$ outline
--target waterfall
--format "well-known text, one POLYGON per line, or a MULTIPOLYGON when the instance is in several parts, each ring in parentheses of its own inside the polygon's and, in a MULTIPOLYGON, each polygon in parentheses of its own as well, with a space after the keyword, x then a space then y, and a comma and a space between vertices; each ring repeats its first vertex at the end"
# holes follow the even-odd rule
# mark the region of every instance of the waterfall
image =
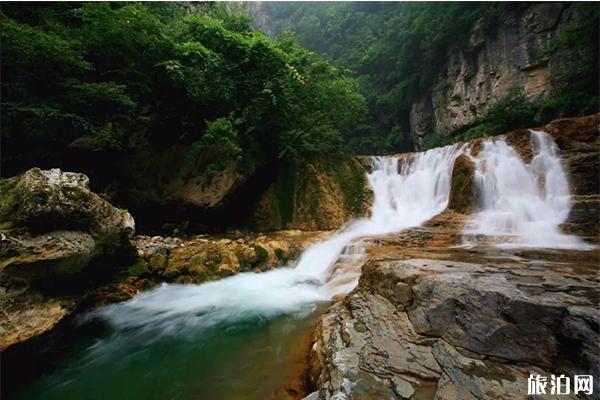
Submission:
POLYGON ((560 224, 565 222, 571 209, 570 192, 567 176, 561 164, 557 146, 546 133, 531 130, 531 144, 534 151, 533 158, 529 164, 525 163, 518 153, 502 139, 490 139, 483 142, 481 150, 477 156, 473 158, 476 167, 475 178, 480 210, 467 223, 464 232, 466 243, 475 243, 478 236, 486 237, 498 246, 505 247, 572 248, 586 249, 590 247, 574 236, 563 234, 560 230, 560 224))
MULTIPOLYGON (((467 146, 455 145, 407 155, 374 158, 372 171, 367 175, 373 196, 370 218, 355 219, 331 237, 306 249, 295 267, 284 267, 261 273, 244 273, 218 281, 197 285, 165 285, 140 295, 129 301, 105 307, 95 312, 119 327, 135 327, 142 331, 182 333, 187 328, 207 327, 249 318, 271 318, 278 315, 310 311, 316 304, 352 290, 358 282, 360 267, 366 253, 364 238, 392 233, 420 225, 445 209, 448 203, 454 161, 459 154, 468 154, 467 146)), ((567 219, 571 207, 568 181, 560 161, 557 147, 548 135, 542 132, 531 131, 534 154, 530 163, 526 163, 504 139, 485 140, 478 155, 472 158, 476 167, 475 178, 480 210, 467 221, 463 234, 467 243, 473 243, 472 238, 484 236, 499 246, 572 248, 587 248, 577 237, 560 233, 559 225, 567 219)))
POLYGON ((336 295, 349 292, 358 282, 361 262, 367 252, 360 238, 392 233, 421 224, 445 209, 448 202, 453 164, 461 150, 460 146, 449 146, 406 156, 373 158, 373 171, 367 175, 373 194, 371 217, 354 220, 333 236, 306 249, 300 258, 295 268, 285 267, 261 273, 243 273, 217 281, 198 285, 165 284, 153 290, 143 293, 128 301, 104 307, 92 313, 91 316, 101 316, 117 328, 136 328, 139 335, 147 335, 136 340, 154 340, 158 337, 157 333, 181 335, 185 332, 251 318, 271 318, 281 314, 310 312, 316 303, 329 300, 336 295))
POLYGON ((367 176, 373 193, 373 201, 370 219, 356 219, 334 237, 312 246, 303 253, 296 268, 297 273, 309 275, 326 283, 325 288, 330 296, 342 293, 346 293, 356 285, 360 272, 358 267, 362 258, 356 257, 356 253, 364 254, 364 250, 359 250, 347 246, 357 238, 389 234, 420 225, 445 209, 448 202, 453 164, 461 149, 459 146, 449 146, 401 157, 377 157, 373 159, 373 171, 367 176), (335 266, 339 256, 344 254, 349 248, 355 255, 352 265, 345 265, 340 276, 340 272, 330 270, 335 266), (338 281, 344 281, 343 285, 337 285, 338 281))

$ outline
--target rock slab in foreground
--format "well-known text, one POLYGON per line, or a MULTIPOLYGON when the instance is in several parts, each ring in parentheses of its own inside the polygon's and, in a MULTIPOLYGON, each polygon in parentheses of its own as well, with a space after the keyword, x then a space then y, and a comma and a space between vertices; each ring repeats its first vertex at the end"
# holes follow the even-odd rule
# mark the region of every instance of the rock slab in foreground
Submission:
POLYGON ((587 264, 578 260, 568 263, 561 261, 534 262, 514 257, 482 263, 417 259, 401 261, 374 260, 365 265, 359 286, 325 315, 316 330, 311 355, 311 382, 320 390, 310 395, 315 399, 527 399, 527 378, 530 373, 600 376, 600 362, 597 345, 600 341, 596 267, 589 256, 587 264))

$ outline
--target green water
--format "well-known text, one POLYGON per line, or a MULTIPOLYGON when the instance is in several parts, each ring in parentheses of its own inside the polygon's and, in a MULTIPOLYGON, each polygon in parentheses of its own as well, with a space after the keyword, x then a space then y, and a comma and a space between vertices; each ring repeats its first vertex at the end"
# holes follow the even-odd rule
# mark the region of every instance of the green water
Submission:
POLYGON ((144 332, 138 328, 126 329, 113 329, 106 325, 100 325, 92 335, 74 340, 62 352, 54 367, 35 381, 16 391, 16 399, 104 399, 259 399, 282 398, 281 390, 286 381, 298 374, 298 365, 306 355, 306 337, 327 305, 323 304, 306 313, 286 315, 273 318, 251 317, 242 321, 218 324, 207 329, 186 330, 185 334, 159 335, 154 331, 144 332))

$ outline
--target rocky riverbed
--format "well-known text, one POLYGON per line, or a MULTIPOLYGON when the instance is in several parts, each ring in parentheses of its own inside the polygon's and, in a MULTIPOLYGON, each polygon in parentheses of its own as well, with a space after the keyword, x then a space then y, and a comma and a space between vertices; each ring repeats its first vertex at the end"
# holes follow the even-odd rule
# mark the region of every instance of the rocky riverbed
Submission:
POLYGON ((530 373, 575 375, 591 373, 598 377, 598 352, 600 313, 598 309, 598 252, 540 251, 514 251, 489 248, 469 249, 430 248, 400 251, 383 246, 374 250, 374 254, 364 266, 358 287, 323 316, 313 336, 310 378, 314 386, 320 388, 310 399, 346 398, 362 399, 417 398, 453 399, 458 398, 488 398, 521 399, 527 392, 527 378, 530 373))
MULTIPOLYGON (((420 226, 398 234, 370 239, 369 259, 362 265, 362 273, 358 286, 324 315, 314 333, 310 356, 309 382, 315 390, 307 399, 519 399, 526 398, 528 377, 530 373, 548 376, 599 375, 600 303, 599 277, 600 253, 597 247, 587 250, 521 249, 503 249, 484 245, 495 238, 478 237, 479 246, 464 246, 462 230, 473 211, 478 194, 473 186, 474 170, 469 157, 459 156, 454 165, 452 189, 447 210, 420 226)), ((598 179, 599 141, 599 116, 559 120, 539 129, 552 135, 560 149, 562 162, 566 168, 571 187, 573 207, 567 220, 562 226, 563 232, 574 233, 592 243, 598 243, 599 199, 598 179)), ((525 131, 515 131, 504 136, 525 160, 531 160, 533 151, 525 131)), ((476 141, 471 144, 470 153, 476 155, 482 145, 476 141)), ((596 377, 594 393, 600 389, 596 377)), ((570 389, 571 398, 577 398, 570 389)))
POLYGON ((197 283, 229 276, 239 272, 260 271, 291 263, 307 245, 327 236, 329 231, 278 231, 261 234, 237 231, 219 235, 196 235, 179 238, 155 236, 133 236, 135 227, 133 219, 127 211, 116 208, 101 197, 89 190, 89 183, 86 175, 61 171, 32 169, 17 177, 2 181, 2 200, 0 210, 3 226, 0 242, 0 297, 2 309, 0 316, 0 350, 47 332, 62 320, 76 311, 112 302, 125 300, 162 282, 197 283))

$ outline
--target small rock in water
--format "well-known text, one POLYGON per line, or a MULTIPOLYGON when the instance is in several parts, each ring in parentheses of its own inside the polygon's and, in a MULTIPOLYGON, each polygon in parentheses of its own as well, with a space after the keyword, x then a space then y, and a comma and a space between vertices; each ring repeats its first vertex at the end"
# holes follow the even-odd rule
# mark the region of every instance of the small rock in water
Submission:
POLYGON ((307 277, 307 278, 300 280, 297 281, 297 284, 302 285, 320 286, 323 283, 319 280, 320 279, 307 277))

